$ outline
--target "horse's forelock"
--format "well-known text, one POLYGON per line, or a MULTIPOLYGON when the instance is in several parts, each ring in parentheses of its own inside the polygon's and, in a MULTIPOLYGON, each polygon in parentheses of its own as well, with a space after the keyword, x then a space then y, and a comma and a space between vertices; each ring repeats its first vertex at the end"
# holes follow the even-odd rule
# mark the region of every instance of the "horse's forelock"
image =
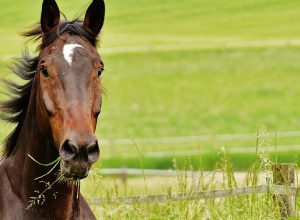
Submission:
POLYGON ((41 29, 41 25, 39 24, 30 30, 22 34, 23 36, 31 38, 35 40, 39 40, 42 39, 39 48, 41 50, 45 48, 51 44, 55 39, 59 37, 65 33, 72 35, 78 36, 86 40, 91 43, 94 47, 96 47, 98 42, 97 37, 93 32, 84 27, 82 21, 78 20, 80 19, 74 19, 76 20, 68 21, 63 21, 58 24, 54 29, 49 32, 44 34, 41 29))

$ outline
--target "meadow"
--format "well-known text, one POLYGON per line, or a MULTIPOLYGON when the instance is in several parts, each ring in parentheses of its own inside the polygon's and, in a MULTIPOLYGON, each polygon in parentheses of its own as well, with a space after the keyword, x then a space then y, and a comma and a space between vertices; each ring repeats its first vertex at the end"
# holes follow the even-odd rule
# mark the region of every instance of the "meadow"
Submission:
MULTIPOLYGON (((102 110, 97 130, 98 140, 111 140, 111 144, 104 144, 101 148, 101 159, 94 168, 129 167, 140 168, 142 159, 144 168, 169 169, 173 167, 173 157, 181 169, 187 158, 195 169, 213 170, 218 168, 219 152, 222 146, 229 150, 238 147, 256 147, 256 138, 235 140, 220 140, 216 139, 200 142, 178 143, 152 143, 136 146, 135 138, 147 138, 246 133, 255 134, 263 126, 269 131, 268 146, 283 146, 283 151, 270 154, 284 162, 298 162, 299 151, 288 147, 299 145, 300 136, 286 137, 276 137, 276 131, 300 131, 299 79, 300 65, 300 2, 292 0, 247 0, 243 1, 201 0, 176 1, 172 0, 129 0, 125 1, 109 0, 107 4, 105 25, 101 35, 99 51, 105 63, 105 70, 102 80, 105 90, 102 110), (124 145, 114 144, 114 140, 120 138, 132 139, 132 143, 124 145), (147 152, 161 152, 169 152, 168 156, 155 157, 147 156, 147 152), (200 153, 174 156, 173 152, 198 150, 200 153)), ((39 21, 41 1, 36 0, 30 1, 21 0, 17 2, 0 0, 0 75, 5 78, 13 78, 7 66, 11 63, 11 58, 20 56, 26 46, 35 55, 35 43, 18 35, 39 21)), ((172 219, 185 218, 192 219, 194 215, 175 216, 187 207, 198 207, 202 214, 206 212, 202 203, 192 204, 187 202, 181 206, 171 203, 161 208, 160 216, 153 215, 153 207, 145 207, 139 213, 131 212, 118 212, 116 219, 121 216, 128 219, 147 218, 143 214, 148 209, 149 218, 158 219, 166 214, 172 219)), ((230 153, 230 160, 234 170, 248 170, 257 160, 257 153, 230 153)), ((71 1, 57 0, 59 6, 69 19, 82 15, 89 3, 77 0, 71 1)), ((222 207, 214 212, 213 218, 222 219, 235 218, 234 212, 222 213, 222 207)), ((1 122, 0 139, 4 138, 13 125, 8 125, 1 122)), ((238 200, 225 201, 220 207, 240 204, 238 200)), ((89 197, 92 193, 89 187, 84 188, 84 193, 89 197)), ((256 207, 265 203, 263 199, 255 201, 256 207)), ((249 216, 247 205, 242 218, 249 216)), ((261 213, 270 208, 267 203, 261 213)), ((89 185, 92 177, 84 183, 89 185)), ((259 218, 267 217, 262 214, 259 218)))

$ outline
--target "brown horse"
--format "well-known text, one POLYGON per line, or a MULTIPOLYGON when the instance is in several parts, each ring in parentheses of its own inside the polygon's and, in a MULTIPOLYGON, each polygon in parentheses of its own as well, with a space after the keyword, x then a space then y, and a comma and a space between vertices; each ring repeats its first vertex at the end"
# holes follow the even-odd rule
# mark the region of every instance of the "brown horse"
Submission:
POLYGON ((27 53, 17 61, 14 71, 17 76, 28 82, 22 86, 9 81, 5 81, 9 89, 10 100, 2 103, 1 108, 2 112, 1 118, 17 125, 4 143, 4 153, 0 170, 0 219, 96 219, 87 203, 79 192, 79 180, 87 176, 92 164, 98 159, 100 153, 97 139, 94 133, 96 128, 97 118, 101 109, 101 88, 100 75, 104 69, 104 65, 96 49, 97 37, 102 27, 104 20, 105 9, 103 0, 93 0, 86 12, 84 20, 60 21, 60 12, 55 0, 44 0, 43 3, 40 24, 24 35, 41 40, 38 57, 30 58, 27 53))

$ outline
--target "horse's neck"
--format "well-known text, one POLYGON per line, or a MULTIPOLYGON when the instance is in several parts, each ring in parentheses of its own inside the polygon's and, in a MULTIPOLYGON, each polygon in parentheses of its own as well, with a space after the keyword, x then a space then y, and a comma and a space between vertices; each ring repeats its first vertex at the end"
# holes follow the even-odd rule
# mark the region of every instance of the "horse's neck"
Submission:
POLYGON ((66 210, 69 214, 79 207, 74 207, 78 203, 73 201, 76 197, 75 186, 57 182, 59 167, 58 163, 54 170, 44 177, 37 179, 36 178, 46 174, 54 166, 45 167, 40 165, 31 159, 28 155, 32 156, 37 161, 41 163, 48 163, 53 161, 59 157, 58 153, 54 145, 51 137, 44 136, 46 132, 41 132, 40 123, 38 120, 36 112, 35 98, 31 97, 30 105, 27 111, 27 115, 24 121, 17 143, 14 154, 7 159, 8 174, 13 191, 22 199, 24 204, 28 204, 32 209, 43 210, 43 206, 49 213, 53 209, 59 208, 55 212, 59 215, 65 215, 66 210), (53 185, 49 187, 52 183, 53 185))

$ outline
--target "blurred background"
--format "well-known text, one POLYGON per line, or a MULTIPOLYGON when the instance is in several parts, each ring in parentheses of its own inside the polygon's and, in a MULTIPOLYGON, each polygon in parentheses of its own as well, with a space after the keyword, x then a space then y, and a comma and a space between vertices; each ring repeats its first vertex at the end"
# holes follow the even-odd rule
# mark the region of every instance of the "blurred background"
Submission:
MULTIPOLYGON (((246 170, 256 158, 257 131, 262 128, 268 140, 264 147, 268 150, 275 151, 280 160, 297 162, 300 149, 300 74, 300 2, 292 0, 246 0, 242 1, 204 0, 106 0, 106 23, 101 34, 99 51, 105 63, 105 70, 102 80, 105 90, 102 113, 98 122, 97 134, 101 145, 101 159, 95 166, 99 168, 136 168, 153 169, 172 169, 174 157, 178 164, 183 164, 187 157, 195 168, 201 167, 206 170, 216 169, 220 147, 225 147, 230 154, 233 167, 237 170, 246 170)), ((26 46, 35 55, 35 43, 18 35, 39 21, 42 1, 38 0, 27 1, 23 0, 13 1, 0 0, 0 69, 1 77, 8 78, 12 77, 7 65, 11 63, 11 58, 20 56, 26 46)), ((82 18, 90 1, 75 0, 69 1, 57 0, 58 4, 69 20, 78 16, 82 18)), ((13 126, 1 122, 0 135, 2 140, 13 126)))

